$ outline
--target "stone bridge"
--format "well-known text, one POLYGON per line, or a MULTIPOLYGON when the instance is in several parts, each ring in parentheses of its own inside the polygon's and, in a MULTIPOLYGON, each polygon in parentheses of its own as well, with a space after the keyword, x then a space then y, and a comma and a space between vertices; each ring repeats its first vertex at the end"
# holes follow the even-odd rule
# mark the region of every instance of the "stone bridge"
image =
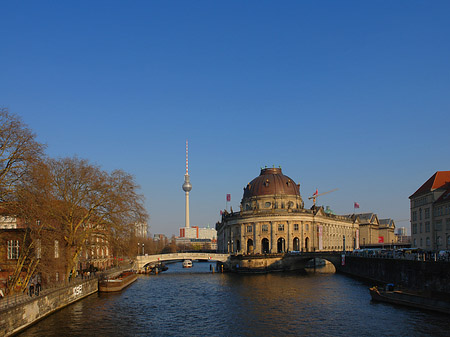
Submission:
POLYGON ((172 253, 140 256, 137 256, 134 266, 135 269, 142 271, 146 265, 154 265, 163 262, 189 260, 195 260, 216 261, 220 262, 225 263, 229 260, 230 256, 229 254, 212 253, 192 252, 188 252, 184 253, 172 253))

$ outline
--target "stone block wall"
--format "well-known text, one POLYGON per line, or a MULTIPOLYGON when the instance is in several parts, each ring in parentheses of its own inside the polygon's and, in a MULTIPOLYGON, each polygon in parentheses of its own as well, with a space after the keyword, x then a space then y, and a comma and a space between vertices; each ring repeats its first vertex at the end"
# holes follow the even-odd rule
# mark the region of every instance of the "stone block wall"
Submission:
POLYGON ((95 278, 86 281, 67 286, 45 294, 35 297, 28 302, 13 307, 0 312, 0 329, 7 337, 24 329, 35 322, 60 309, 93 293, 98 292, 98 280, 95 278))

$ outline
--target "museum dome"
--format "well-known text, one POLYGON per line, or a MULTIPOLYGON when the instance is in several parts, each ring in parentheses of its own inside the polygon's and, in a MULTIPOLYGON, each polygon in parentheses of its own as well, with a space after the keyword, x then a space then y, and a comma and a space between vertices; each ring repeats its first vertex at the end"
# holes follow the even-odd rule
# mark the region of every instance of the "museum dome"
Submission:
POLYGON ((268 195, 285 195, 300 196, 299 187, 292 179, 287 176, 283 174, 281 168, 265 168, 261 170, 260 175, 254 179, 244 188, 244 192, 243 199, 259 196, 268 195))

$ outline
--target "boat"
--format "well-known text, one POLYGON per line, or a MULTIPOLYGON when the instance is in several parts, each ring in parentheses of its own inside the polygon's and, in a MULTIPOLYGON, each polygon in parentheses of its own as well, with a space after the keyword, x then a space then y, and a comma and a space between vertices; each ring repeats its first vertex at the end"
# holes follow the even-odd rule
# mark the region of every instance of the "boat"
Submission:
POLYGON ((370 294, 373 301, 384 302, 406 306, 422 309, 440 312, 443 313, 450 314, 450 302, 445 301, 440 299, 429 297, 419 293, 407 292, 393 289, 393 286, 388 285, 385 290, 379 288, 375 286, 370 288, 370 294))
POLYGON ((101 280, 99 282, 99 286, 98 288, 100 292, 115 292, 120 291, 131 284, 137 280, 137 274, 133 271, 125 271, 121 273, 121 274, 114 278, 101 280))
POLYGON ((191 268, 193 265, 191 260, 184 260, 182 264, 183 268, 191 268))

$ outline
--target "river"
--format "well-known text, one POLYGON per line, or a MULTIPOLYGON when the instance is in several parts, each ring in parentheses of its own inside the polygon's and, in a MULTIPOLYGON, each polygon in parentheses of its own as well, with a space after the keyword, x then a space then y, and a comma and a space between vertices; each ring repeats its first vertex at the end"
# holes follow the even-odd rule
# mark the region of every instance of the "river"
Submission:
POLYGON ((307 275, 288 273, 245 275, 210 273, 210 263, 194 263, 193 269, 183 269, 179 263, 169 265, 169 270, 158 275, 140 275, 137 281, 120 293, 112 294, 95 294, 61 310, 39 322, 23 332, 18 336, 231 336, 427 336, 448 336, 450 324, 447 315, 380 303, 371 302, 367 284, 343 275, 333 273, 333 266, 327 266, 307 275))

